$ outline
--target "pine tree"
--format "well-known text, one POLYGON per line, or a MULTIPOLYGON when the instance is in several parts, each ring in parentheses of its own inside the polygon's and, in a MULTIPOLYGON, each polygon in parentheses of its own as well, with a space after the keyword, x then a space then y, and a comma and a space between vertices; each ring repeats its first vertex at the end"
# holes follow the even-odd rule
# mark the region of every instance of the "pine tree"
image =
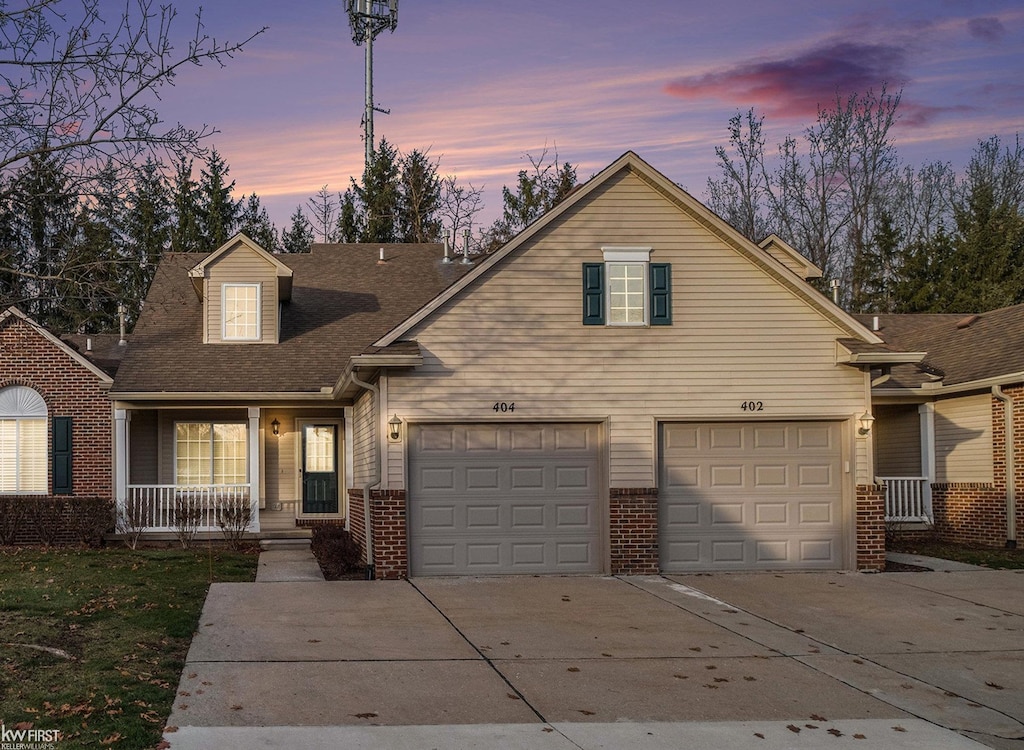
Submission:
POLYGON ((397 227, 399 207, 401 199, 399 184, 400 167, 397 150, 383 138, 363 175, 362 183, 358 184, 352 179, 352 189, 363 210, 363 230, 360 242, 391 243, 400 241, 397 227))
POLYGON ((192 162, 183 158, 178 163, 173 191, 173 221, 170 239, 172 252, 201 252, 207 249, 203 244, 199 214, 198 184, 191 178, 192 162))
POLYGON ((313 239, 313 229, 303 213, 301 207, 297 207, 291 217, 291 225, 281 233, 281 248, 283 253, 303 253, 310 252, 313 239))
POLYGON ((213 149, 207 162, 206 169, 202 170, 198 190, 198 211, 200 234, 206 250, 215 250, 225 243, 235 232, 240 210, 240 203, 232 198, 235 181, 227 182, 227 177, 230 169, 217 150, 213 149))
POLYGON ((397 208, 397 231, 401 242, 419 243, 438 242, 441 234, 441 222, 439 216, 441 204, 441 183, 437 173, 437 165, 430 161, 426 154, 418 150, 414 150, 400 159, 399 202, 397 208))
POLYGON ((277 229, 271 221, 267 210, 262 206, 259 197, 253 192, 246 199, 239 215, 238 230, 242 232, 268 252, 277 252, 279 243, 277 229))
POLYGON ((124 224, 127 258, 124 283, 126 300, 130 318, 134 319, 147 292, 154 273, 162 255, 171 246, 172 220, 171 194, 161 164, 148 158, 135 172, 127 199, 127 206, 124 224))
POLYGON ((338 242, 347 243, 358 243, 365 230, 364 223, 364 218, 354 190, 350 188, 339 196, 340 202, 339 214, 336 234, 338 242))

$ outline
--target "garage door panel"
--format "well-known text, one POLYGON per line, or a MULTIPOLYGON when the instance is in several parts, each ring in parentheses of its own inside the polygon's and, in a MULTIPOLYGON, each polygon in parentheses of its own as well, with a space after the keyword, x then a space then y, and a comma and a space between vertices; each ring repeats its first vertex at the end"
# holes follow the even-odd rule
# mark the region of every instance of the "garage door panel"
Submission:
POLYGON ((841 567, 842 518, 841 513, 840 429, 837 423, 713 423, 705 424, 664 424, 661 432, 659 480, 659 544, 662 569, 669 572, 718 569, 756 569, 793 568, 833 569, 841 567))
MULTIPOLYGON (((450 435, 451 450, 421 451, 422 432, 414 425, 410 432, 409 548, 411 573, 418 575, 442 575, 565 572, 600 572, 599 474, 596 425, 451 425, 437 434, 450 435)), ((433 438, 433 445, 447 445, 446 439, 433 438)))

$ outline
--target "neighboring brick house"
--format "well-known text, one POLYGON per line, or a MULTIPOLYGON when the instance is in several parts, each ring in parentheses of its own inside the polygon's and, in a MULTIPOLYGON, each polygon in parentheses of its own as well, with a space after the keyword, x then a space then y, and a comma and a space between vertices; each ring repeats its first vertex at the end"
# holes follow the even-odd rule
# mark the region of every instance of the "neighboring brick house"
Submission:
POLYGON ((116 366, 123 349, 116 336, 58 337, 12 306, 0 315, 0 496, 113 497, 112 408, 108 393, 116 366))
POLYGON ((888 488, 887 515, 891 523, 900 523, 910 529, 929 527, 947 541, 1015 547, 1024 512, 1024 304, 976 314, 858 316, 891 346, 927 353, 919 365, 904 365, 875 371, 873 385, 876 475, 888 488))

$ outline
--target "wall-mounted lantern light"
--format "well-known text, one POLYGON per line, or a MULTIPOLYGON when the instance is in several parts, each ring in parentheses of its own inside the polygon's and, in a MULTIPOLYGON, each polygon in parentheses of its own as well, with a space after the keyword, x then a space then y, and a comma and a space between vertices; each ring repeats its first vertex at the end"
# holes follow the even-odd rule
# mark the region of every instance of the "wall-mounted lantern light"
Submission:
POLYGON ((271 423, 272 431, 273 435, 278 436, 280 435, 280 424, 279 420, 275 418, 271 423))
POLYGON ((402 420, 395 415, 388 421, 389 431, 389 437, 391 441, 396 442, 401 439, 402 420))
POLYGON ((858 418, 859 430, 859 435, 868 435, 871 431, 874 420, 875 422, 875 417, 868 411, 867 411, 858 418))

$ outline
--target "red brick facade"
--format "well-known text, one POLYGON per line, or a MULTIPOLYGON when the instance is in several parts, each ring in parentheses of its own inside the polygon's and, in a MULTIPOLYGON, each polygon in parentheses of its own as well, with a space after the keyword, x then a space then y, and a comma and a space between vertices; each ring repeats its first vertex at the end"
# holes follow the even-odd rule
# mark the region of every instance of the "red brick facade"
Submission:
POLYGON ((856 570, 867 571, 881 571, 885 569, 885 487, 878 485, 858 485, 856 489, 856 570))
POLYGON ((610 492, 610 512, 609 525, 611 560, 611 574, 616 575, 638 575, 657 574, 659 569, 658 524, 658 488, 612 488, 610 492))
MULTIPOLYGON (((1006 434, 1003 402, 992 397, 992 427, 993 483, 945 483, 932 485, 932 502, 936 532, 941 539, 952 542, 1003 547, 1007 541, 1007 497, 1006 434)), ((1024 384, 1002 389, 1013 402, 1015 444, 1014 448, 1017 528, 1024 526, 1024 499, 1021 495, 1024 490, 1024 384)))
MULTIPOLYGON (((376 580, 390 580, 403 579, 408 576, 408 555, 406 513, 406 494, 404 490, 372 490, 370 500, 371 527, 373 532, 374 570, 376 580)), ((366 558, 366 528, 362 491, 350 490, 349 495, 350 534, 363 546, 365 562, 366 558)))
MULTIPOLYGON (((0 322, 0 388, 15 385, 26 386, 38 392, 46 403, 48 414, 48 443, 52 451, 53 417, 72 417, 72 492, 73 496, 113 498, 112 444, 113 440, 112 406, 102 379, 26 321, 12 315, 0 322)), ((53 471, 51 465, 48 470, 48 492, 53 490, 53 471)))

